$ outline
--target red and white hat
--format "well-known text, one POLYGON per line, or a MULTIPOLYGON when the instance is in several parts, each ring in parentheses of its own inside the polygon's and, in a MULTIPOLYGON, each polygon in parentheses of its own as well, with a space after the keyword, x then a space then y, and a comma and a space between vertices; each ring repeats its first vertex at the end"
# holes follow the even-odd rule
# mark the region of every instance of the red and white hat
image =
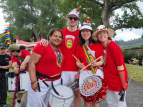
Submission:
POLYGON ((80 30, 85 29, 87 29, 92 30, 92 29, 91 25, 89 21, 89 17, 87 17, 86 22, 83 22, 83 26, 81 26, 80 30))
POLYGON ((80 10, 81 6, 79 6, 79 7, 72 10, 68 15, 72 15, 73 14, 77 16, 79 19, 79 14, 81 11, 80 10))
POLYGON ((112 38, 114 35, 114 30, 112 29, 108 29, 103 25, 99 25, 96 30, 93 34, 92 36, 95 38, 97 37, 98 32, 103 31, 104 31, 108 32, 108 36, 112 38))

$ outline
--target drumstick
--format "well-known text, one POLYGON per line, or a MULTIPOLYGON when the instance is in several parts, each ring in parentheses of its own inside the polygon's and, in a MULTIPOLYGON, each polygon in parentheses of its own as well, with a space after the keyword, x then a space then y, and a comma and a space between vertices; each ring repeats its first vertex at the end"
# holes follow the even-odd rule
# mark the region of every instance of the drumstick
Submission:
MULTIPOLYGON (((129 81, 128 84, 128 86, 130 82, 133 77, 134 76, 132 76, 129 81)), ((124 89, 123 94, 125 91, 124 89)))
MULTIPOLYGON (((75 59, 78 60, 73 54, 72 54, 75 59)), ((90 74, 88 70, 86 69, 85 69, 88 73, 89 74, 90 74)))
MULTIPOLYGON (((90 62, 89 64, 80 70, 81 71, 85 69, 86 68, 92 64, 90 62)), ((99 57, 96 59, 94 60, 96 61, 102 57, 101 55, 100 57, 99 57)))
MULTIPOLYGON (((37 83, 41 82, 49 78, 47 78, 37 81, 37 83)), ((52 76, 49 77, 53 77, 61 74, 59 73, 57 74, 56 74, 52 76)))

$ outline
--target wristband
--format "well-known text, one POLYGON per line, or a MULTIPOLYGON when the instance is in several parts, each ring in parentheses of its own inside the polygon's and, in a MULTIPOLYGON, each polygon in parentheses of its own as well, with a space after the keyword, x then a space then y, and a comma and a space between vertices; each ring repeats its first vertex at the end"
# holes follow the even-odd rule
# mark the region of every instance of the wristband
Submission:
POLYGON ((37 81, 35 81, 30 84, 33 84, 37 81))
POLYGON ((13 66, 12 69, 15 69, 13 68, 17 66, 13 66))
POLYGON ((117 72, 124 72, 124 70, 120 70, 117 72))

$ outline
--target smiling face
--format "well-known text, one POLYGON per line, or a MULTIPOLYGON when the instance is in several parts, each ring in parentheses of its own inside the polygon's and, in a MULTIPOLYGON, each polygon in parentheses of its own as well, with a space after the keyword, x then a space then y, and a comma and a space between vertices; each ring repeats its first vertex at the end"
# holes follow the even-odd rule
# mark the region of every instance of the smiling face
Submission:
POLYGON ((70 27, 76 27, 76 26, 79 21, 78 17, 76 15, 72 14, 68 16, 67 21, 70 27))
POLYGON ((89 29, 82 29, 81 32, 81 36, 85 41, 89 40, 90 36, 91 38, 91 33, 89 29))
POLYGON ((51 45, 56 47, 60 45, 62 41, 63 38, 61 32, 59 31, 53 31, 55 32, 51 35, 49 35, 49 40, 51 44, 51 45))
POLYGON ((108 32, 106 31, 100 31, 99 33, 98 31, 97 38, 100 42, 104 42, 108 41, 108 32))

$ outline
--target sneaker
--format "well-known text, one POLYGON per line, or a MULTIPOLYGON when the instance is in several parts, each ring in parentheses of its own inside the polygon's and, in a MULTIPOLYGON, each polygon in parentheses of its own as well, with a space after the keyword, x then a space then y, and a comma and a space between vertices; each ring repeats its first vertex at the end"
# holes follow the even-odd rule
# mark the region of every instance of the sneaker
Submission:
POLYGON ((16 107, 21 107, 21 103, 19 103, 17 102, 15 106, 16 107))
POLYGON ((3 107, 9 107, 7 105, 3 105, 3 107))

